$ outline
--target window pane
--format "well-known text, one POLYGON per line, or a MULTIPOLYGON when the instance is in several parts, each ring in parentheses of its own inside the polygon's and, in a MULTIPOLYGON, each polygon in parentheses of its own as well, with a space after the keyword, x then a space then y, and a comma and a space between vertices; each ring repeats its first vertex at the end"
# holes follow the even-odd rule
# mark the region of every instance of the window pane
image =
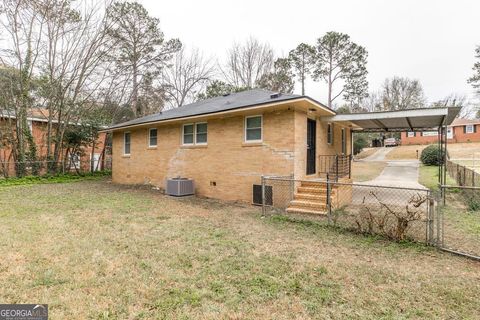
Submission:
POLYGON ((184 134, 193 134, 193 124, 189 125, 186 125, 182 128, 184 128, 184 134))
POLYGON ((183 139, 184 144, 192 144, 193 142, 193 134, 185 134, 184 137, 184 141, 183 139))
POLYGON ((151 129, 150 132, 150 138, 149 145, 152 146, 156 146, 157 144, 157 129, 151 129))
POLYGON ((125 133, 124 138, 124 153, 126 154, 130 154, 130 133, 125 133))
POLYGON ((207 123, 201 123, 196 125, 196 130, 197 134, 202 133, 207 133, 207 123))
POLYGON ((261 126, 261 117, 259 116, 257 117, 247 118, 247 128, 260 128, 261 126))
POLYGON ((246 139, 250 141, 251 140, 261 140, 261 129, 247 129, 247 135, 246 139))
POLYGON ((207 134, 205 133, 197 133, 196 138, 196 143, 207 143, 207 134))

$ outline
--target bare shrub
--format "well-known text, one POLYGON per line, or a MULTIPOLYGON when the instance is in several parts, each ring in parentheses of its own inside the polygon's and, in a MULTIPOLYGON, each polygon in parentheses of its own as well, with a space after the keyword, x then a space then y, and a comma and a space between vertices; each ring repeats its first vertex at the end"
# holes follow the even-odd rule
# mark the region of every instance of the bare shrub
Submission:
POLYGON ((419 193, 412 195, 404 206, 395 204, 388 204, 380 199, 375 192, 371 191, 369 194, 378 202, 378 205, 367 204, 364 197, 361 210, 355 221, 355 224, 358 231, 363 233, 378 234, 397 241, 407 240, 407 234, 414 222, 422 220, 425 210, 421 208, 422 204, 426 203, 428 197, 419 193))

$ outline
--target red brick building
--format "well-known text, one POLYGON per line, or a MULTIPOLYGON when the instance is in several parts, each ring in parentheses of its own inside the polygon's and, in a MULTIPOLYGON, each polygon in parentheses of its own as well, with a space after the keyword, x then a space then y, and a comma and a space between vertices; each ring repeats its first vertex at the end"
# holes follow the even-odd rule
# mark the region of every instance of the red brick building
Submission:
MULTIPOLYGON (((468 120, 470 119, 455 119, 448 128, 447 135, 448 143, 475 142, 480 142, 480 119, 468 120)), ((401 141, 402 145, 430 144, 438 142, 438 135, 437 131, 425 131, 421 132, 401 132, 401 141)))
MULTIPOLYGON (((79 154, 75 155, 69 154, 65 165, 68 170, 75 170, 76 167, 83 171, 89 171, 92 158, 95 170, 103 170, 106 156, 105 150, 106 138, 106 133, 100 133, 95 145, 84 147, 79 154)), ((15 174, 15 161, 9 139, 12 139, 11 135, 12 129, 10 128, 15 127, 16 116, 8 112, 0 112, 0 175, 11 176, 15 174)), ((37 148, 37 156, 43 170, 46 166, 47 146, 47 135, 48 111, 41 109, 37 109, 30 112, 27 122, 37 148)), ((61 159, 65 158, 66 150, 62 150, 61 159)), ((53 131, 56 127, 54 120, 53 131)))

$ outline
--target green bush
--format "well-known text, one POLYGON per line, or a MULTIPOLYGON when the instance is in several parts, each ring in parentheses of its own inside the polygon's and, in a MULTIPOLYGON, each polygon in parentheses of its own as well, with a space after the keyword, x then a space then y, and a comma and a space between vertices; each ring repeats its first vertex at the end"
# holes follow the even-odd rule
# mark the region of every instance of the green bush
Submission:
POLYGON ((436 166, 440 165, 443 161, 443 156, 441 150, 438 145, 430 145, 424 149, 421 154, 420 161, 425 165, 436 165, 436 166))
POLYGON ((361 152, 363 149, 364 148, 368 146, 368 142, 362 137, 358 137, 358 138, 354 140, 353 148, 353 152, 354 154, 355 155, 361 152))

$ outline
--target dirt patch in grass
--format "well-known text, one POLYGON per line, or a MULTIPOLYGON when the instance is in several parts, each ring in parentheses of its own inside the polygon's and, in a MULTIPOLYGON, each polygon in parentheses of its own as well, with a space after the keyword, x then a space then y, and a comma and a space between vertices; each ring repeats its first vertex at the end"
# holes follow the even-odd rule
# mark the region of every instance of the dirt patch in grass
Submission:
POLYGON ((271 319, 348 318, 367 319, 390 318, 474 318, 480 313, 480 264, 420 245, 396 244, 377 239, 333 230, 314 223, 274 216, 262 218, 257 207, 227 204, 217 201, 193 198, 179 200, 167 197, 151 190, 118 186, 102 181, 84 181, 73 184, 55 184, 0 188, 0 248, 2 255, 0 262, 0 300, 6 303, 38 301, 49 304, 52 319, 148 319, 152 318, 247 319, 271 319))
POLYGON ((386 166, 388 162, 376 161, 378 162, 368 161, 352 161, 352 178, 354 182, 361 182, 365 181, 372 180, 378 176, 379 176, 386 166))
POLYGON ((418 158, 419 160, 422 150, 428 145, 406 145, 404 146, 400 146, 396 147, 390 152, 386 155, 386 159, 389 160, 413 160, 417 159, 417 150, 418 152, 418 158))

